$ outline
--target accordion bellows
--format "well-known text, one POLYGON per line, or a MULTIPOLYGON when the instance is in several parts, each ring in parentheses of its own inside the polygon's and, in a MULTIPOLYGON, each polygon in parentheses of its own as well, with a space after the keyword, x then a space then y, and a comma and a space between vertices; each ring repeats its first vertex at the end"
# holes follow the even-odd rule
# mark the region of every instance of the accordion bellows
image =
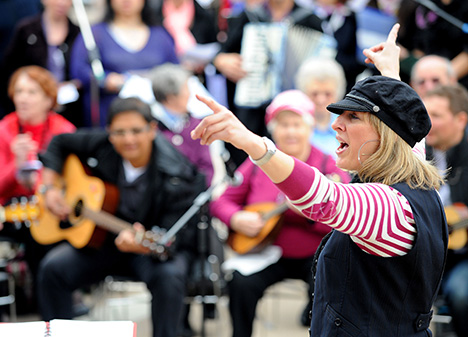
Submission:
POLYGON ((241 47, 241 54, 243 61, 243 66, 248 75, 237 83, 234 100, 237 106, 246 107, 257 107, 264 103, 269 101, 282 91, 294 88, 294 80, 297 70, 304 61, 311 57, 323 57, 336 58, 336 42, 334 38, 312 29, 301 26, 292 26, 285 23, 268 23, 254 22, 245 25, 241 47))

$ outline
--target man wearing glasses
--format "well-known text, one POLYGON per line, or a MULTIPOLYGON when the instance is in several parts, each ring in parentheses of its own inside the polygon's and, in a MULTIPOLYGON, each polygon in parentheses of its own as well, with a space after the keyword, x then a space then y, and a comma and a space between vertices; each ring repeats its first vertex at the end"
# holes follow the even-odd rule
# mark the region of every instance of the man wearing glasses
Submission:
POLYGON ((169 259, 164 261, 147 247, 139 243, 137 234, 154 229, 154 225, 164 229, 170 228, 191 205, 193 200, 205 187, 205 179, 164 137, 158 136, 156 122, 152 119, 150 107, 136 98, 116 99, 110 105, 106 130, 84 130, 53 139, 47 151, 41 158, 45 166, 42 191, 45 203, 50 212, 65 220, 73 210, 65 201, 61 190, 56 187, 65 161, 71 153, 76 155, 87 170, 103 181, 114 185, 118 188, 120 196, 115 216, 133 224, 134 231, 124 229, 115 237, 108 234, 100 249, 86 247, 79 250, 65 242, 51 250, 41 263, 38 288, 40 311, 44 320, 73 318, 72 301, 72 292, 79 288, 102 280, 108 275, 118 275, 131 276, 137 280, 145 282, 152 296, 153 337, 175 337, 183 304, 188 267, 194 255, 196 217, 192 218, 185 228, 177 234, 175 241, 169 247, 169 259))

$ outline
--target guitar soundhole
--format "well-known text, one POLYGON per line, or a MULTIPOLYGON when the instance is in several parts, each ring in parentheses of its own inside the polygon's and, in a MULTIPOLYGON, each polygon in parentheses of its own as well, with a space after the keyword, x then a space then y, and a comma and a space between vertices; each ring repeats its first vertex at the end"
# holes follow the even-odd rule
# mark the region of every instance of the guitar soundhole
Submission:
POLYGON ((73 210, 74 216, 78 218, 79 217, 82 215, 83 205, 83 201, 81 200, 79 200, 76 204, 73 210))
POLYGON ((82 215, 83 207, 84 207, 83 202, 83 200, 79 200, 75 205, 72 210, 71 214, 69 216, 68 221, 61 221, 60 224, 60 228, 63 229, 67 229, 72 227, 78 224, 82 215))
POLYGON ((60 221, 59 225, 60 229, 67 229, 73 227, 73 224, 67 221, 60 221))

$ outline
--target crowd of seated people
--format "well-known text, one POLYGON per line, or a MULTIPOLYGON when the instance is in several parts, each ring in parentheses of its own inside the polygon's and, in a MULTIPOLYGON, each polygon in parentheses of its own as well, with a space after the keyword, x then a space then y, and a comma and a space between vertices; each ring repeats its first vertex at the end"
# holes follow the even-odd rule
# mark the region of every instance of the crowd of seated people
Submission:
MULTIPOLYGON (((187 82, 193 74, 207 87, 207 65, 225 80, 216 90, 224 93, 228 107, 251 131, 263 136, 271 136, 281 150, 317 168, 331 179, 347 184, 353 177, 333 166, 339 144, 332 126, 335 117, 327 109, 328 105, 340 100, 358 80, 376 71, 374 66, 360 62, 356 13, 368 5, 400 21, 401 27, 397 42, 401 49, 402 79, 412 86, 427 106, 434 129, 426 141, 427 156, 439 163, 440 171, 448 171, 444 205, 449 206, 464 200, 464 195, 454 194, 453 187, 463 185, 463 174, 455 176, 466 134, 461 135, 461 142, 445 148, 433 141, 439 133, 443 139, 442 118, 433 107, 443 99, 448 101, 454 127, 466 130, 463 86, 468 84, 468 36, 440 13, 446 12, 463 22, 468 22, 468 8, 462 0, 433 0, 437 10, 403 1, 314 0, 310 1, 278 0, 249 1, 149 0, 102 0, 104 11, 97 22, 89 22, 96 49, 89 49, 89 38, 76 18, 72 0, 29 1, 37 10, 24 9, 29 15, 17 18, 8 40, 0 52, 0 113, 0 205, 7 205, 19 197, 39 196, 49 217, 65 222, 70 216, 72 206, 63 201, 59 181, 65 177, 64 166, 74 153, 87 173, 115 186, 119 197, 112 212, 131 224, 131 229, 104 236, 99 253, 87 243, 85 248, 75 246, 66 237, 46 244, 38 242, 28 227, 6 222, 0 225, 0 237, 8 237, 22 244, 33 282, 34 309, 44 320, 76 317, 73 292, 102 280, 108 274, 124 274, 145 282, 153 297, 152 316, 154 336, 179 336, 185 321, 183 299, 190 265, 197 254, 194 231, 200 214, 193 217, 167 252, 172 257, 167 261, 139 243, 139 233, 154 233, 158 227, 168 230, 192 204, 197 195, 214 183, 213 155, 220 155, 191 137, 191 131, 201 122, 187 106, 191 93, 187 82), (281 79, 275 92, 255 106, 245 106, 236 101, 236 91, 242 81, 249 79, 246 29, 250 27, 275 27, 279 26, 307 28, 335 40, 335 55, 309 55, 299 63, 292 78, 281 79), (137 98, 119 97, 122 88, 137 76, 151 80, 153 97, 161 104, 156 108, 137 98), (102 77, 97 77, 90 60, 97 56, 103 70, 102 77), (298 148, 293 148, 291 138, 298 138, 298 148)), ((235 270, 228 285, 233 336, 251 336, 257 302, 269 286, 286 278, 299 278, 310 284, 310 268, 313 255, 328 227, 305 219, 289 207, 284 213, 284 224, 272 245, 283 249, 279 260, 256 274, 246 276, 235 270)), ((229 186, 211 205, 210 216, 220 219, 228 232, 255 238, 264 224, 258 212, 243 209, 259 202, 283 202, 284 197, 242 152, 227 143, 226 148, 243 179, 239 186, 229 186)), ((458 336, 465 335, 459 321, 467 309, 456 301, 464 296, 456 291, 455 283, 464 277, 465 245, 449 254, 450 271, 441 291, 453 316, 458 336)), ((309 324, 310 300, 300 319, 305 326, 309 324)), ((257 39, 267 46, 270 38, 257 28, 257 39)), ((267 51, 260 59, 272 61, 276 56, 267 51)), ((85 1, 86 10, 93 11, 93 1, 85 1)))

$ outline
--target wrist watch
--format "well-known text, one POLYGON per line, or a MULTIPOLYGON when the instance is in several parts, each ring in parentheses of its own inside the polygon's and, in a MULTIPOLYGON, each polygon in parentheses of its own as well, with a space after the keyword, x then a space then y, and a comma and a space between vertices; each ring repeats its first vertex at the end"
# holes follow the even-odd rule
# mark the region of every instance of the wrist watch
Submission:
POLYGON ((267 151, 262 157, 256 160, 249 156, 250 160, 257 166, 261 166, 267 163, 276 152, 277 149, 274 143, 270 139, 266 137, 262 137, 262 139, 265 145, 266 145, 267 151))

